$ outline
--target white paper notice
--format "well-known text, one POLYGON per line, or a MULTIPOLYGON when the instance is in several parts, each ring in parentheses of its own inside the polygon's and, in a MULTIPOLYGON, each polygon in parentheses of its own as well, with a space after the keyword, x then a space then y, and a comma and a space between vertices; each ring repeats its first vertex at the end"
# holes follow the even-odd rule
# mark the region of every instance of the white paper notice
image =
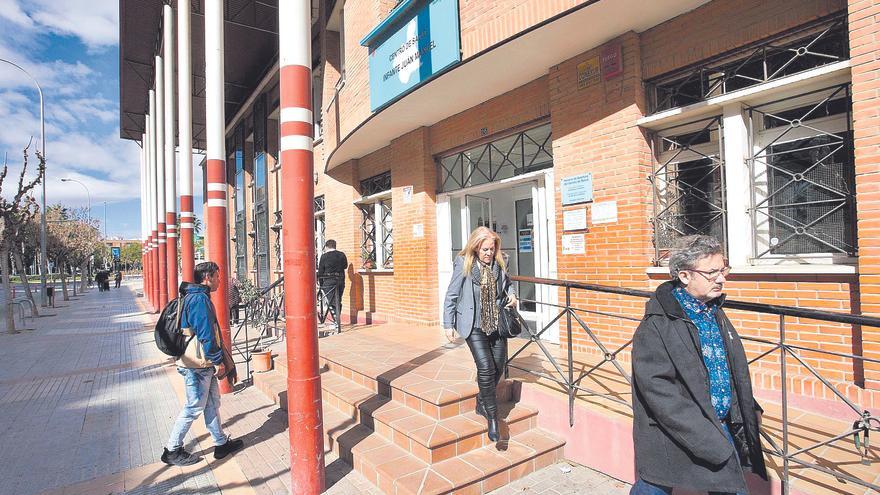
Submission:
POLYGON ((562 237, 562 254, 585 254, 585 239, 584 234, 564 234, 562 237))
POLYGON ((413 198, 413 186, 405 186, 403 189, 403 199, 404 203, 411 203, 413 198))
POLYGON ((563 230, 567 231, 576 230, 583 230, 587 228, 587 218, 586 209, 582 208, 582 209, 564 211, 563 216, 563 230))
POLYGON ((423 224, 419 223, 420 224, 413 224, 412 229, 412 234, 414 238, 422 238, 424 235, 423 224))
POLYGON ((608 201, 604 202, 597 202, 592 205, 592 224, 610 223, 617 222, 618 218, 617 206, 616 201, 608 201))

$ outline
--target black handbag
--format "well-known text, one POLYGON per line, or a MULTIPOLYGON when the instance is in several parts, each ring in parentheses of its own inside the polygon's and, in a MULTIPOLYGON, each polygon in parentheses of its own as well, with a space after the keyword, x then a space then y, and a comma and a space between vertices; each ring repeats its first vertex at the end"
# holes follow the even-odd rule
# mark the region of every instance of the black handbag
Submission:
POLYGON ((516 308, 504 306, 500 308, 499 315, 499 320, 498 331, 500 336, 506 338, 513 338, 519 336, 522 332, 524 324, 525 325, 516 308))

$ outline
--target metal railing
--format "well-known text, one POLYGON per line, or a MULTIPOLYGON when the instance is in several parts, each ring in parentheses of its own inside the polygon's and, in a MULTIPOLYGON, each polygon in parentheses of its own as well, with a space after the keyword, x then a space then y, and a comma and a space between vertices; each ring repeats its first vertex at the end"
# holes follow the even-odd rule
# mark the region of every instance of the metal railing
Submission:
POLYGON ((237 362, 246 364, 246 380, 250 380, 251 374, 250 364, 254 352, 268 345, 284 338, 284 332, 279 330, 279 325, 283 324, 284 314, 284 278, 280 277, 279 279, 259 291, 256 296, 233 309, 233 316, 239 316, 240 309, 244 309, 244 316, 237 322, 232 322, 237 325, 232 341, 232 347, 233 353, 241 356, 242 360, 237 362), (256 338, 252 342, 251 333, 256 329, 256 338), (243 334, 243 341, 239 338, 243 334))
MULTIPOLYGON (((847 473, 801 459, 796 457, 833 444, 859 456, 862 464, 870 465, 868 440, 870 431, 880 432, 880 419, 865 407, 861 407, 841 392, 802 356, 804 352, 837 358, 850 359, 863 367, 865 363, 880 364, 880 359, 793 344, 786 341, 786 317, 799 318, 867 327, 880 327, 880 318, 799 308, 786 306, 727 300, 724 308, 761 314, 778 316, 778 340, 774 340, 740 335, 740 339, 770 348, 749 360, 749 364, 779 353, 782 435, 781 446, 763 429, 761 433, 770 448, 765 447, 764 452, 782 460, 781 486, 783 495, 789 493, 793 465, 830 475, 841 481, 880 491, 880 485, 860 479, 847 473), (789 390, 787 370, 790 363, 801 366, 825 387, 853 413, 852 427, 827 439, 796 448, 790 445, 789 390), (843 443, 852 437, 852 443, 843 443)), ((593 390, 582 385, 583 381, 608 363, 631 385, 631 377, 619 361, 620 354, 631 346, 633 338, 613 349, 604 344, 597 333, 585 322, 581 315, 608 317, 635 323, 642 320, 631 315, 611 313, 572 306, 572 291, 577 290, 642 298, 649 298, 653 293, 648 291, 531 277, 515 276, 513 281, 553 286, 564 290, 565 297, 564 304, 552 304, 524 299, 519 300, 558 309, 559 313, 540 329, 534 330, 528 327, 527 341, 508 358, 505 374, 512 368, 549 380, 562 387, 568 396, 570 425, 574 426, 574 404, 577 396, 599 397, 632 408, 631 403, 608 391, 593 390), (599 362, 575 374, 574 352, 572 348, 573 321, 603 355, 599 362), (559 322, 564 322, 563 329, 568 343, 566 361, 563 366, 541 340, 542 336, 559 322), (532 345, 537 346, 556 372, 556 376, 516 364, 516 358, 532 345)))
MULTIPOLYGON (((253 353, 258 350, 265 350, 265 347, 280 341, 284 338, 284 320, 285 316, 284 299, 285 295, 284 276, 262 289, 251 299, 232 309, 232 325, 236 326, 232 341, 232 351, 241 359, 236 363, 245 363, 248 380, 251 375, 250 364, 253 353), (255 335, 255 339, 251 340, 251 335, 255 335)), ((333 330, 319 332, 319 337, 341 333, 341 307, 335 288, 328 290, 322 287, 319 281, 316 291, 317 297, 316 306, 318 324, 326 324, 329 318, 333 323, 333 330)))

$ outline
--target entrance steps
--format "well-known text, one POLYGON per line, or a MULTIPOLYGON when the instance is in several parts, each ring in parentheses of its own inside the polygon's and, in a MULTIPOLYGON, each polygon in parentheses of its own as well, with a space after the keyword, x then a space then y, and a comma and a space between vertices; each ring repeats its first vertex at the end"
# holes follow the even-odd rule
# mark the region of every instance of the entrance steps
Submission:
MULTIPOLYGON (((322 356, 322 389, 325 450, 332 450, 386 494, 480 494, 488 492, 562 459, 564 441, 537 427, 537 410, 513 402, 514 382, 502 381, 499 385, 499 414, 502 440, 496 444, 489 441, 486 434, 486 420, 474 413, 476 383, 460 381, 450 383, 446 374, 440 379, 425 379, 425 374, 410 374, 421 365, 414 363, 376 374, 367 363, 362 370, 353 361, 343 364, 322 356)), ((273 372, 254 374, 254 384, 286 411, 287 404, 285 355, 275 357, 273 372)))

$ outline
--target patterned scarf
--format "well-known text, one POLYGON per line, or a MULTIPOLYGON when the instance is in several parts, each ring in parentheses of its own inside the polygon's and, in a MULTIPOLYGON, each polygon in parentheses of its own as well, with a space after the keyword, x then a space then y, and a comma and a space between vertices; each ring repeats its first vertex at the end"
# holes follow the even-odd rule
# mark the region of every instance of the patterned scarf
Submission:
POLYGON ((494 333, 498 330, 499 310, 495 300, 497 292, 496 283, 496 276, 493 269, 495 264, 487 265, 478 260, 479 271, 480 299, 481 308, 480 323, 482 331, 487 335, 494 333))

